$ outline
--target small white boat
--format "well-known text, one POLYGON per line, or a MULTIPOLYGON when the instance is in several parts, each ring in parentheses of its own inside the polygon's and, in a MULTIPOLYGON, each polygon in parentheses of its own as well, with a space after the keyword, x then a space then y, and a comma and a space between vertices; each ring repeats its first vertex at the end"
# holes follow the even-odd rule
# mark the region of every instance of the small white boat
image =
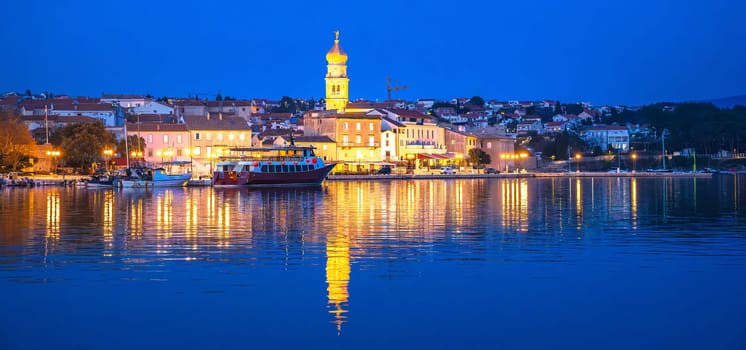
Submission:
POLYGON ((143 188, 166 187, 184 187, 191 178, 191 173, 175 174, 169 174, 162 168, 157 168, 155 169, 135 169, 135 171, 129 171, 128 176, 119 181, 119 186, 123 188, 143 188))

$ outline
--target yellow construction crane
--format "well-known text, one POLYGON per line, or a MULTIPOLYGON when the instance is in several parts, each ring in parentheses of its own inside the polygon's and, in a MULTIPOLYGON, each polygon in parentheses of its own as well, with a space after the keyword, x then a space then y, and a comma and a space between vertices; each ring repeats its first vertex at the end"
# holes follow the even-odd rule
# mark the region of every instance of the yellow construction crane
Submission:
POLYGON ((387 86, 388 100, 391 100, 391 92, 393 91, 397 91, 406 89, 410 87, 409 85, 392 86, 391 83, 391 78, 387 76, 386 78, 387 86))

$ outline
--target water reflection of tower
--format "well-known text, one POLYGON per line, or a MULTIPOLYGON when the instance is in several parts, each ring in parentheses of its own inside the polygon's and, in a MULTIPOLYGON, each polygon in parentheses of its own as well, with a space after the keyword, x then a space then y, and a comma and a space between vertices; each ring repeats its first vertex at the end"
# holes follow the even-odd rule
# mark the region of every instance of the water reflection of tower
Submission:
POLYGON ((346 308, 349 297, 348 287, 350 278, 350 260, 349 237, 348 233, 344 232, 337 232, 327 234, 327 253, 326 276, 328 296, 328 301, 329 313, 334 315, 334 319, 333 323, 336 324, 338 335, 341 331, 341 326, 345 321, 347 312, 346 308))

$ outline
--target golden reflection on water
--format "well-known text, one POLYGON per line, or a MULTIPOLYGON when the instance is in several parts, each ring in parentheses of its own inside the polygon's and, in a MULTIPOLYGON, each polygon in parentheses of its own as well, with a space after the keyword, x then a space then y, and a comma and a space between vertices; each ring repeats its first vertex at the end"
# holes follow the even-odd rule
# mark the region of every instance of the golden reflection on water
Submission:
POLYGON ((222 247, 226 247, 230 246, 231 230, 231 204, 228 202, 224 202, 222 206, 217 209, 217 224, 218 246, 222 247))
MULTIPOLYGON (((47 192, 46 201, 46 237, 57 240, 60 238, 60 197, 59 193, 56 189, 47 192)), ((29 211, 33 213, 33 210, 29 211)))
POLYGON ((575 185, 576 189, 575 198, 576 220, 578 229, 581 229, 583 224, 583 220, 582 216, 583 212, 582 186, 581 178, 575 178, 575 185))
POLYGON ((102 220, 103 225, 102 225, 104 240, 108 248, 111 248, 112 246, 114 227, 115 195, 113 191, 105 191, 103 193, 104 199, 103 203, 102 220))
POLYGON ((632 177, 630 181, 631 181, 630 195, 631 201, 631 213, 632 229, 637 231, 638 225, 638 191, 637 186, 638 186, 636 177, 632 177))
POLYGON ((328 297, 328 304, 329 312, 334 318, 333 322, 336 326, 339 334, 346 319, 346 309, 349 298, 349 294, 348 287, 350 279, 350 241, 349 236, 346 232, 328 233, 327 235, 326 254, 327 258, 326 263, 326 278, 328 297))
POLYGON ((502 226, 506 228, 515 227, 518 232, 528 232, 528 208, 529 210, 528 200, 529 196, 528 191, 528 179, 504 179, 501 183, 502 200, 501 201, 501 212, 502 226))
POLYGON ((162 239, 166 239, 170 238, 172 234, 173 212, 173 192, 169 190, 156 193, 156 236, 162 239))
POLYGON ((144 204, 142 198, 134 198, 129 200, 128 211, 129 215, 128 216, 129 221, 128 224, 128 231, 131 239, 138 239, 142 238, 143 234, 143 213, 144 215, 143 208, 144 204))
MULTIPOLYGON (((199 221, 199 217, 198 213, 199 209, 198 200, 190 196, 185 202, 185 235, 187 240, 191 240, 197 237, 199 221)), ((216 195, 213 191, 212 196, 216 195)))

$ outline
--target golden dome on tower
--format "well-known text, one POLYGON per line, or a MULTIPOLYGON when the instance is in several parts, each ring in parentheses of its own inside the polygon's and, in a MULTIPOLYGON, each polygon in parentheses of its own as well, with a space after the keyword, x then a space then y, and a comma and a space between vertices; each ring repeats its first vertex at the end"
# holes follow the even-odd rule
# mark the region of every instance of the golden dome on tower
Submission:
POLYGON ((344 51, 339 44, 339 31, 335 31, 335 37, 334 44, 328 52, 327 51, 326 58, 328 64, 346 64, 348 57, 344 51))

